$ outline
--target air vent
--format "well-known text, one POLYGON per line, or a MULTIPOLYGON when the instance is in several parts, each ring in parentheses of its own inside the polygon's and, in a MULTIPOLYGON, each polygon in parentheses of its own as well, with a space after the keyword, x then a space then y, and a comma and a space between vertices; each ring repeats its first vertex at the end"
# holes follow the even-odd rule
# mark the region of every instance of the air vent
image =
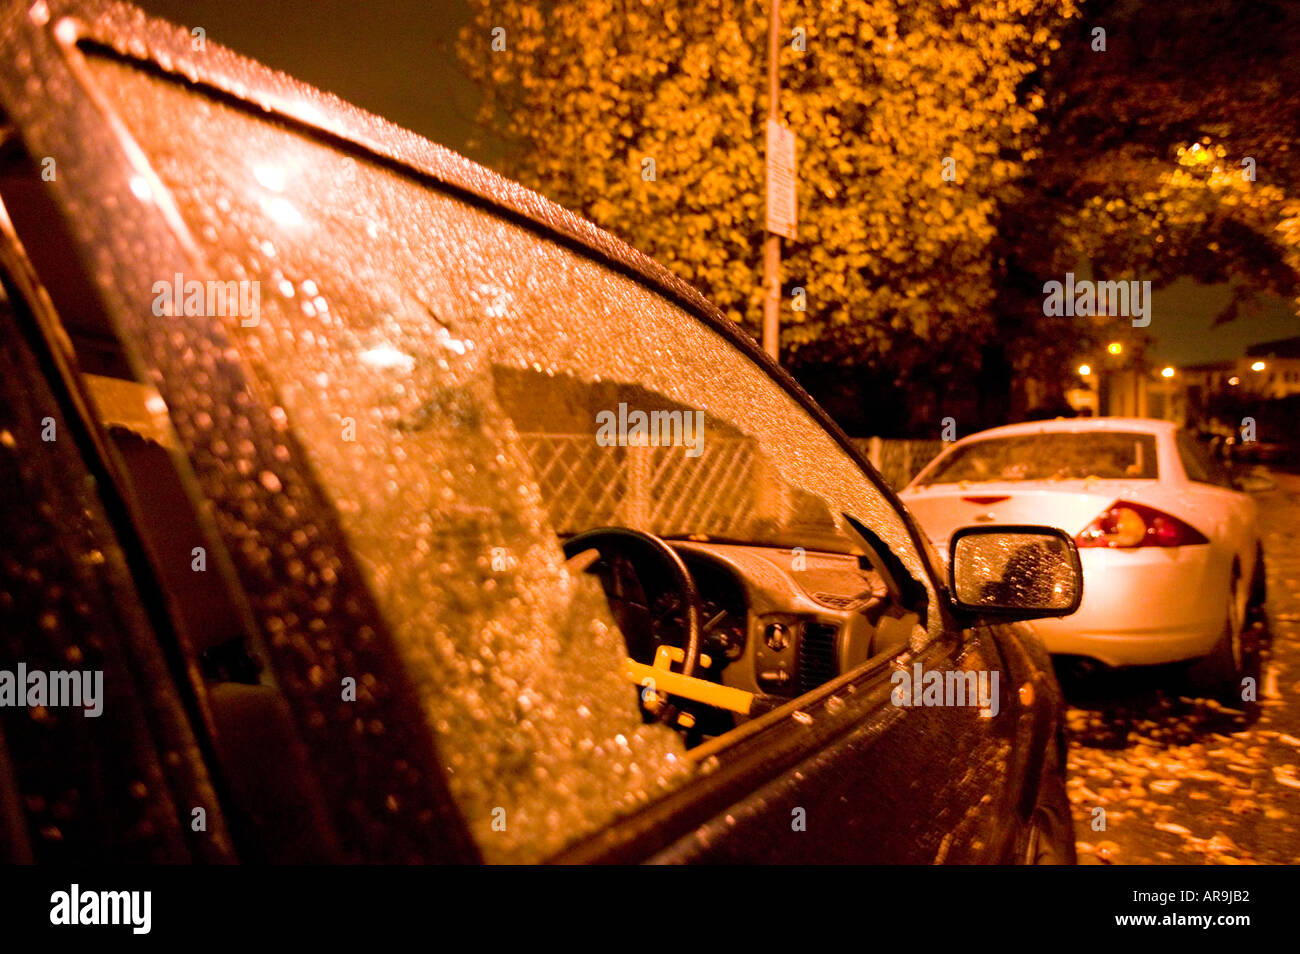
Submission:
POLYGON ((825 605, 840 609, 849 610, 861 605, 864 601, 861 597, 853 596, 845 596, 819 592, 813 594, 814 599, 825 605))
POLYGON ((800 693, 809 691, 839 675, 838 652, 838 639, 839 627, 831 624, 813 622, 805 625, 801 642, 798 666, 798 685, 800 693))

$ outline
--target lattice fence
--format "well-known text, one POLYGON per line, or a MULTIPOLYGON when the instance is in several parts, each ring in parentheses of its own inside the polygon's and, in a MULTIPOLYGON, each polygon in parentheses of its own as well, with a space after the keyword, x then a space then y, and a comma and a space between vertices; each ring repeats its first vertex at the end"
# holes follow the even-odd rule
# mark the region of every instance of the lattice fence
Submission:
POLYGON ((883 476, 888 484, 896 490, 901 489, 947 446, 943 441, 929 440, 904 440, 868 438, 852 441, 883 476))
POLYGON ((763 463, 755 441, 742 438, 709 438, 700 457, 688 457, 683 447, 610 447, 598 445, 590 434, 525 433, 520 436, 531 461, 554 526, 562 532, 574 532, 601 523, 633 526, 662 531, 688 527, 694 532, 725 536, 739 531, 759 515, 778 516, 788 505, 772 481, 759 480, 763 463))
MULTIPOLYGON (((591 434, 533 433, 520 434, 548 508, 552 525, 562 532, 576 532, 599 524, 633 526, 659 532, 688 530, 719 536, 734 535, 765 517, 782 526, 794 507, 789 492, 778 479, 763 479, 764 460, 755 441, 745 438, 709 438, 700 457, 687 457, 683 447, 611 447, 598 445, 591 434)), ((854 441, 892 487, 899 490, 945 447, 943 442, 872 439, 854 441)))

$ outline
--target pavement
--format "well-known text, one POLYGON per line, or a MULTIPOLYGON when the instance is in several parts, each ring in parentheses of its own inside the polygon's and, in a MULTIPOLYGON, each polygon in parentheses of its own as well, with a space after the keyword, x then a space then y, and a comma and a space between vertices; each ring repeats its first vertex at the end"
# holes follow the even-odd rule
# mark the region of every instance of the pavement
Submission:
POLYGON ((1277 489, 1256 493, 1266 556, 1268 598, 1264 618, 1254 620, 1246 638, 1248 657, 1258 668, 1258 703, 1236 711, 1195 695, 1186 678, 1185 667, 1153 667, 1096 674, 1084 679, 1063 679, 1069 710, 1068 788, 1073 811, 1080 864, 1288 864, 1300 861, 1300 475, 1271 473, 1277 489))

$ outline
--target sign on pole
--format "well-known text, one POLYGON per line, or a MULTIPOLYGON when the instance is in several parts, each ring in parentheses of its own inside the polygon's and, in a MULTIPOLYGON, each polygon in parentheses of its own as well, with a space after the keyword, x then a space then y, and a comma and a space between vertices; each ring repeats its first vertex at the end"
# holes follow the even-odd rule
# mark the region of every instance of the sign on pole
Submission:
POLYGON ((769 118, 766 124, 766 227, 768 231, 790 239, 797 239, 795 137, 793 132, 777 121, 769 118))

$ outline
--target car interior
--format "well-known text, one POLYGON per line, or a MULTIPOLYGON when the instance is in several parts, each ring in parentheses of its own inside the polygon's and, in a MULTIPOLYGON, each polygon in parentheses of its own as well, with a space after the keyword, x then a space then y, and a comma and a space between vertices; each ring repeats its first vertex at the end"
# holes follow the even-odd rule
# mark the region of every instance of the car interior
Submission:
POLYGON ((683 730, 692 744, 726 733, 746 721, 815 689, 874 658, 891 656, 906 647, 920 619, 890 595, 896 588, 887 571, 877 571, 866 556, 730 543, 669 539, 665 543, 687 573, 674 572, 672 558, 659 553, 649 535, 623 528, 600 528, 571 536, 565 542, 565 553, 599 555, 585 568, 599 576, 629 649, 629 676, 640 686, 643 711, 683 730), (698 626, 690 624, 692 596, 698 603, 698 626))
POLYGON ((495 365, 495 394, 529 452, 543 500, 573 570, 597 575, 628 648, 628 676, 638 686, 643 716, 678 727, 691 745, 719 736, 868 662, 897 654, 923 623, 927 594, 874 532, 846 513, 836 523, 822 498, 781 480, 757 443, 724 421, 637 384, 495 365), (695 456, 669 442, 594 449, 593 429, 602 409, 623 406, 667 414, 697 414, 707 436, 695 456), (695 486, 713 487, 711 495, 696 495, 695 486))

